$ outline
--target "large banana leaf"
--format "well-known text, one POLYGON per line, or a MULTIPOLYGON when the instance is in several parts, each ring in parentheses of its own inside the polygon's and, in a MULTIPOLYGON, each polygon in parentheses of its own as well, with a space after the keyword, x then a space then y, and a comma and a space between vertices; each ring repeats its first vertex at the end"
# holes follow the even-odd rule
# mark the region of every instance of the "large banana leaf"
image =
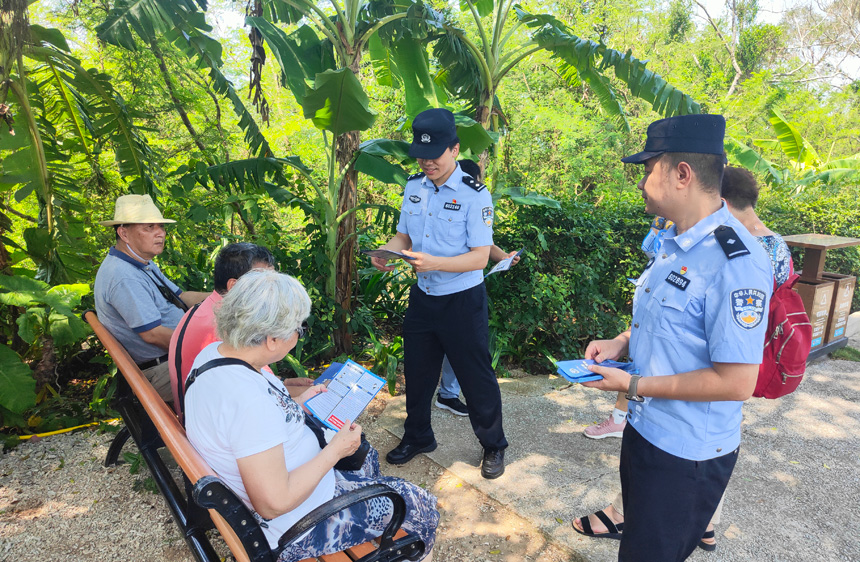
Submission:
POLYGON ((383 43, 378 32, 370 37, 368 44, 368 49, 375 78, 378 84, 389 87, 399 88, 401 84, 399 74, 393 54, 392 50, 386 47, 383 43))
POLYGON ((410 143, 386 139, 374 139, 361 143, 354 165, 356 170, 386 183, 404 186, 409 175, 399 164, 413 161, 408 155, 410 143), (394 159, 397 163, 390 163, 385 157, 394 159))
POLYGON ((400 72, 398 78, 404 85, 406 113, 409 118, 413 118, 426 109, 443 106, 447 103, 447 98, 441 88, 436 85, 430 73, 427 52, 420 41, 410 38, 403 38, 391 44, 389 49, 396 63, 395 69, 406 69, 405 72, 400 72))
POLYGON ((818 168, 820 164, 820 158, 810 143, 804 139, 795 126, 788 122, 779 111, 775 109, 771 109, 769 119, 777 134, 777 140, 783 152, 794 162, 804 167, 818 168))
MULTIPOLYGON (((100 40, 133 51, 137 50, 135 33, 148 44, 151 39, 156 39, 190 19, 191 15, 198 12, 198 7, 205 11, 207 7, 206 0, 117 0, 104 22, 95 29, 100 40)), ((211 27, 205 25, 197 29, 211 31, 211 27)))
POLYGON ((485 74, 484 68, 465 40, 463 30, 450 27, 434 42, 433 50, 445 88, 456 98, 467 104, 466 110, 472 113, 482 102, 482 94, 492 86, 492 77, 485 74))
POLYGON ((356 76, 347 68, 336 70, 328 70, 316 75, 313 88, 309 88, 302 102, 305 117, 311 119, 317 128, 332 132, 335 136, 351 131, 359 131, 371 128, 377 114, 369 108, 369 100, 356 76))
POLYGON ((726 136, 724 144, 726 152, 731 163, 736 164, 758 174, 763 174, 769 184, 779 184, 783 182, 783 174, 769 161, 760 155, 754 150, 731 136, 726 136))
POLYGON ((36 397, 35 390, 35 380, 32 375, 30 368, 24 364, 15 352, 4 345, 0 344, 0 406, 12 412, 19 414, 23 412, 28 408, 34 406, 36 397))

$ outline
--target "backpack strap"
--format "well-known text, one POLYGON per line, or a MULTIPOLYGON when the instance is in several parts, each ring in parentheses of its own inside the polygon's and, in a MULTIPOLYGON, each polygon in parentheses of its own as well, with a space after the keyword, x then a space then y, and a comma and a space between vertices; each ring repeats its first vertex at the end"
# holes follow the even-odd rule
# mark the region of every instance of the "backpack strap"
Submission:
POLYGON ((750 254, 749 250, 737 235, 736 231, 732 227, 725 225, 720 225, 714 232, 714 236, 729 260, 750 254))
POLYGON ((186 381, 186 394, 188 389, 199 376, 205 372, 212 369, 224 366, 235 365, 244 366, 258 374, 258 371, 245 361, 237 358, 222 357, 208 361, 196 369, 191 371, 186 381))
POLYGON ((177 378, 177 392, 180 411, 184 416, 184 400, 185 390, 182 378, 182 348, 184 341, 184 337, 189 323, 195 312, 199 309, 200 302, 191 308, 189 312, 186 320, 179 332, 174 352, 175 354, 174 361, 175 371, 177 378))

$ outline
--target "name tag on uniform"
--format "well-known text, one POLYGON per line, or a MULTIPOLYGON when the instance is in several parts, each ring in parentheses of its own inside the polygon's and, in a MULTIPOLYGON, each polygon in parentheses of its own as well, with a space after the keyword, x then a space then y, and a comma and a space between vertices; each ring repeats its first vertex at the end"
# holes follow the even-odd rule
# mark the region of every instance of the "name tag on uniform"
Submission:
POLYGON ((455 211, 459 211, 461 208, 461 204, 452 203, 447 201, 444 205, 444 209, 449 210, 455 211))
POLYGON ((690 280, 679 273, 675 272, 672 272, 667 276, 666 281, 677 288, 685 291, 689 284, 690 280))

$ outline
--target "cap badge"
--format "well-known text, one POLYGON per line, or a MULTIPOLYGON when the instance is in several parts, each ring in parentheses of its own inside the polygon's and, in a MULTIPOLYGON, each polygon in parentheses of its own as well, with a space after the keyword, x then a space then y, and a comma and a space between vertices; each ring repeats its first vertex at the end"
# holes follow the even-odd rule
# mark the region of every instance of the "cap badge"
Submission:
POLYGON ((431 138, 430 135, 425 133, 426 134, 422 134, 420 140, 423 143, 429 143, 431 142, 431 138))

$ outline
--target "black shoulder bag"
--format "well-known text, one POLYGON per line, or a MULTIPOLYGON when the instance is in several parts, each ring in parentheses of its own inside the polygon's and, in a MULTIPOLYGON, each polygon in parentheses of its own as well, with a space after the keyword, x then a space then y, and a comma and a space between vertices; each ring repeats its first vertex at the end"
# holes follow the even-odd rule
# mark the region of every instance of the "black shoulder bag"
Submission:
MULTIPOLYGON (((351 455, 342 458, 335 464, 334 469, 341 471, 356 471, 360 469, 370 449, 369 443, 366 439, 365 435, 362 431, 359 448, 351 455)), ((214 368, 231 365, 237 365, 244 366, 256 373, 262 375, 248 363, 240 359, 234 358, 218 358, 207 362, 191 372, 186 380, 185 389, 185 394, 195 380, 203 373, 214 368)), ((305 424, 314 434, 322 450, 327 444, 325 438, 324 427, 321 422, 309 415, 302 409, 305 424)), ((283 396, 284 392, 267 380, 270 387, 283 396)))

